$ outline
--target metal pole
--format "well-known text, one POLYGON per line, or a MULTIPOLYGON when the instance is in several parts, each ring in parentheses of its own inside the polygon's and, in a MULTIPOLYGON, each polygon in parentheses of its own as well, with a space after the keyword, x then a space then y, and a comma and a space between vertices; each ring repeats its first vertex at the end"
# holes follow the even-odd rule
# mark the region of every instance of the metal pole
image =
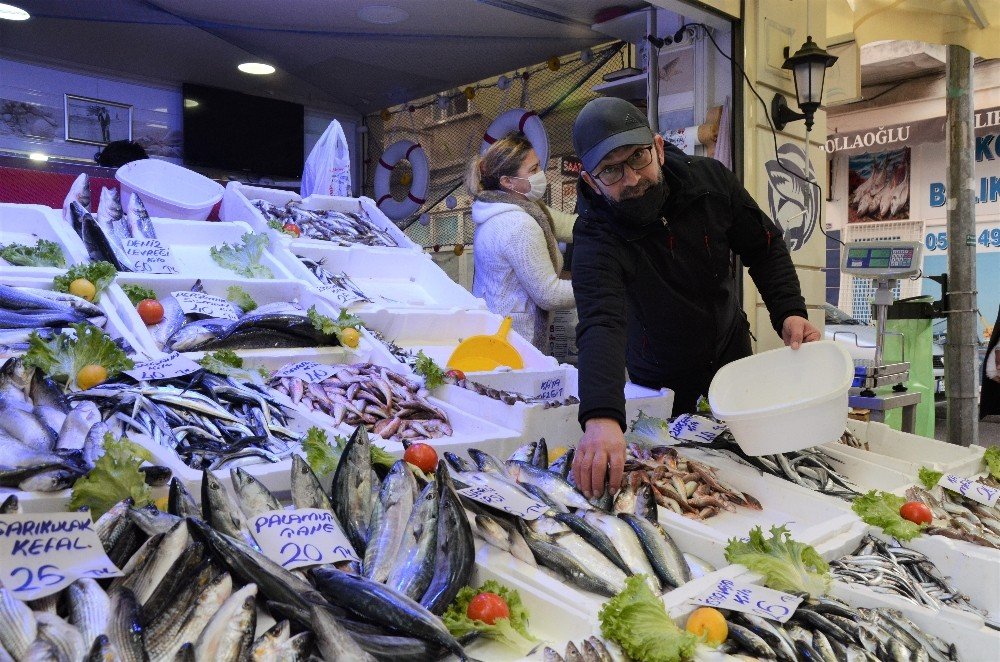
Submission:
POLYGON ((976 388, 977 322, 975 223, 974 150, 974 127, 972 54, 965 47, 949 45, 947 52, 947 107, 948 199, 947 226, 950 239, 948 251, 949 297, 950 310, 947 317, 947 338, 944 350, 947 398, 947 442, 967 446, 978 443, 978 401, 976 388))
MULTIPOLYGON (((654 134, 658 132, 658 117, 659 77, 658 72, 657 49, 647 40, 645 46, 647 54, 647 64, 646 68, 647 76, 647 117, 649 125, 654 134)), ((654 6, 647 9, 647 36, 657 37, 657 10, 654 6)))

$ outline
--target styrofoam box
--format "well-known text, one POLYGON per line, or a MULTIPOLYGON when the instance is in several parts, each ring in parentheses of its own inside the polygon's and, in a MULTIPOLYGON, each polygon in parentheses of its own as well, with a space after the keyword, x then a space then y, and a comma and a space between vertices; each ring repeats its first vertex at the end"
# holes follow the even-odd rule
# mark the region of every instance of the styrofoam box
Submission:
MULTIPOLYGON (((202 278, 201 282, 205 293, 225 298, 228 289, 232 284, 243 288, 260 305, 283 301, 297 301, 305 311, 315 304, 319 313, 336 319, 338 312, 327 300, 321 297, 311 288, 297 280, 259 280, 202 278)), ((315 356, 339 356, 349 362, 367 361, 376 342, 363 328, 358 348, 337 347, 323 348, 307 347, 297 348, 237 350, 243 358, 260 354, 285 358, 286 362, 294 360, 315 360, 315 356)), ((135 284, 151 289, 160 297, 168 296, 172 291, 189 290, 198 278, 188 276, 151 276, 136 274, 119 274, 119 282, 135 284)), ((123 318, 139 340, 152 354, 161 352, 135 309, 126 299, 127 306, 123 308, 123 318)), ((190 352, 185 354, 197 359, 204 352, 190 352)))
MULTIPOLYGON (((20 511, 25 514, 46 513, 67 512, 69 502, 72 496, 72 489, 67 489, 56 492, 27 492, 14 488, 8 488, 0 487, 0 504, 11 495, 17 495, 20 511)), ((168 487, 152 487, 151 499, 156 500, 168 497, 168 487)))
MULTIPOLYGON (((122 338, 137 352, 143 352, 147 347, 133 332, 130 325, 120 316, 119 311, 132 306, 118 284, 113 284, 103 291, 96 305, 103 311, 107 319, 103 330, 113 339, 122 338)), ((53 276, 35 275, 23 275, 20 268, 12 267, 0 268, 0 283, 15 287, 28 287, 46 290, 53 290, 53 276)), ((60 269, 56 274, 63 273, 60 269)))
POLYGON ((920 468, 925 467, 965 477, 981 470, 984 448, 979 446, 965 447, 895 430, 882 423, 857 421, 849 418, 847 428, 860 440, 868 443, 869 450, 855 448, 839 443, 826 444, 823 452, 832 449, 839 455, 849 455, 872 461, 910 476, 915 480, 920 468))
MULTIPOLYGON (((888 603, 868 591, 860 592, 843 583, 835 582, 831 595, 855 608, 871 608, 888 607, 899 610, 918 627, 930 634, 956 646, 960 660, 995 661, 1000 659, 1000 632, 981 626, 977 627, 961 615, 939 611, 911 604, 888 603)), ((682 627, 690 613, 700 605, 689 603, 670 610, 671 617, 682 627)), ((745 570, 735 578, 741 583, 761 584, 761 575, 745 570)))
MULTIPOLYGON (((0 203, 0 247, 16 243, 34 247, 40 238, 54 242, 62 247, 67 266, 89 262, 89 256, 85 247, 80 239, 68 224, 62 219, 60 211, 41 205, 31 205, 0 203)), ((37 274, 55 275, 63 270, 55 267, 20 267, 3 265, 5 269, 15 269, 27 275, 37 274)))
MULTIPOLYGON (((423 252, 422 249, 413 242, 390 220, 381 212, 370 198, 348 198, 314 195, 304 199, 295 192, 244 185, 237 182, 230 182, 226 188, 219 217, 224 221, 243 221, 248 223, 258 232, 267 231, 275 242, 288 242, 292 238, 269 227, 263 214, 250 203, 255 199, 262 199, 274 205, 283 206, 291 201, 302 202, 305 209, 330 210, 357 212, 360 206, 375 224, 388 232, 400 248, 423 252)), ((331 244, 324 240, 299 239, 322 246, 331 244)))
MULTIPOLYGON (((220 246, 224 243, 239 244, 243 235, 253 231, 248 224, 240 222, 213 222, 152 218, 157 237, 169 248, 180 273, 175 275, 214 278, 245 278, 220 265, 211 257, 210 248, 220 246)), ((271 269, 275 279, 288 279, 293 277, 282 261, 276 258, 270 248, 265 250, 259 263, 271 269)), ((161 274, 140 274, 152 277, 165 277, 161 274)))
POLYGON ((132 162, 121 166, 114 175, 121 185, 120 198, 126 205, 132 192, 138 194, 150 216, 201 221, 206 219, 215 205, 223 196, 223 187, 207 177, 184 167, 160 159, 152 158, 132 162))
POLYGON ((350 310, 377 309, 416 309, 477 310, 486 309, 485 301, 476 297, 449 278, 426 253, 402 252, 396 249, 357 245, 345 248, 329 245, 319 245, 314 241, 294 240, 274 252, 295 277, 318 287, 322 284, 302 263, 298 256, 302 256, 323 264, 324 268, 333 274, 346 273, 372 303, 359 302, 350 305, 350 310))
POLYGON ((703 520, 696 520, 677 514, 667 508, 659 507, 659 517, 661 524, 701 535, 708 541, 699 555, 719 568, 726 563, 724 551, 729 538, 746 538, 753 527, 759 526, 766 532, 773 526, 786 526, 795 540, 814 545, 849 531, 862 529, 864 525, 846 502, 792 485, 781 479, 717 456, 701 453, 695 449, 685 448, 680 450, 681 455, 718 468, 718 477, 723 483, 745 492, 758 499, 764 508, 760 511, 738 506, 735 512, 722 511, 713 517, 703 520))

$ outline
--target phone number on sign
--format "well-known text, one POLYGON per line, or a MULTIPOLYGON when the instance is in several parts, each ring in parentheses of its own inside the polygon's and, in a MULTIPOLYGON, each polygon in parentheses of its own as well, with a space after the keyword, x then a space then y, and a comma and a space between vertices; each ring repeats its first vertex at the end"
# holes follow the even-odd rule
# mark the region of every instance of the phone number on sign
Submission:
MULTIPOLYGON (((926 234, 924 242, 928 251, 943 250, 947 250, 949 243, 948 233, 943 231, 941 232, 926 234)), ((975 242, 984 247, 1000 247, 1000 227, 981 230, 975 242)))

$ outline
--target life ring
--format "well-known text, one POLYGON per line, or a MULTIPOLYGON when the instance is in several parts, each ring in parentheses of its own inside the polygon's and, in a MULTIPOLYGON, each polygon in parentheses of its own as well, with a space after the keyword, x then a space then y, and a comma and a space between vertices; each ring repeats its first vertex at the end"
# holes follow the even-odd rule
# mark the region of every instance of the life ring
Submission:
POLYGON ((374 178, 374 190, 377 205, 387 217, 393 220, 402 220, 416 213, 426 201, 429 181, 429 164, 427 154, 420 145, 409 140, 401 140, 390 145, 379 159, 374 178), (412 168, 412 181, 406 198, 400 201, 395 200, 390 193, 390 178, 392 171, 401 160, 409 160, 412 168))
POLYGON ((517 108, 506 111, 492 122, 484 134, 479 154, 485 153, 489 146, 497 140, 514 131, 518 131, 524 134, 531 144, 538 157, 542 170, 546 170, 549 153, 549 144, 547 134, 541 118, 533 111, 522 108, 517 108))

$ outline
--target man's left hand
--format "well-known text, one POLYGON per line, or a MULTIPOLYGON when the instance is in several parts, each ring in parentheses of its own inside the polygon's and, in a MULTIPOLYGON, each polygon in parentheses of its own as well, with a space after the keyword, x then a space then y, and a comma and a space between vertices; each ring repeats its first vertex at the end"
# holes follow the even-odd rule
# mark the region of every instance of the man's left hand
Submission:
POLYGON ((793 350, 799 348, 802 343, 807 342, 811 342, 819 340, 821 336, 820 331, 805 318, 800 316, 789 316, 784 321, 782 325, 782 338, 786 346, 790 346, 793 350))

